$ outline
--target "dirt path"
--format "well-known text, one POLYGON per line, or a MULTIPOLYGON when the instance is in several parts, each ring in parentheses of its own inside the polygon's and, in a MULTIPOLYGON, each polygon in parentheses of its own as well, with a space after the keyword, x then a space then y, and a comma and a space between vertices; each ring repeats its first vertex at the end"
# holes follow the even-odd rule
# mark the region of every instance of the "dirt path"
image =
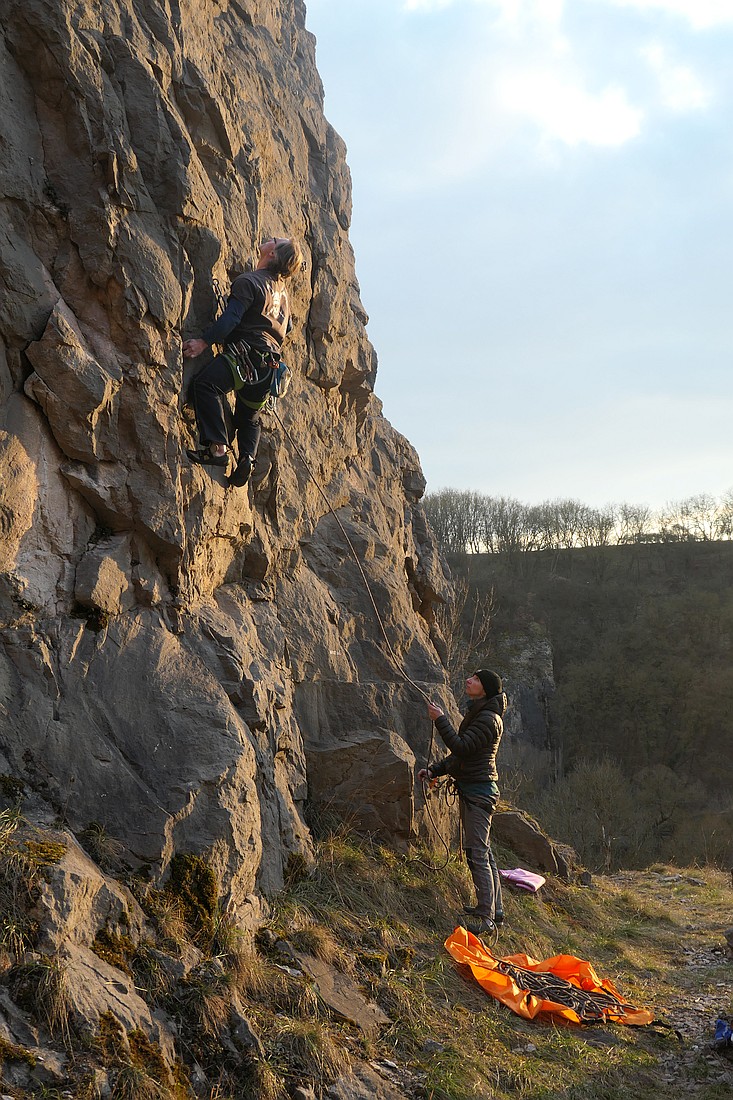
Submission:
POLYGON ((733 1094, 733 1050, 731 1060, 709 1049, 719 1013, 733 1013, 733 956, 725 941, 724 931, 733 925, 733 889, 729 887, 730 878, 721 872, 670 872, 622 872, 611 879, 620 886, 632 886, 635 892, 661 908, 668 919, 659 923, 658 934, 659 952, 669 965, 657 987, 663 994, 656 1006, 657 1012, 683 1036, 681 1044, 659 1056, 661 1094, 667 1099, 690 1096, 706 1100, 733 1094))

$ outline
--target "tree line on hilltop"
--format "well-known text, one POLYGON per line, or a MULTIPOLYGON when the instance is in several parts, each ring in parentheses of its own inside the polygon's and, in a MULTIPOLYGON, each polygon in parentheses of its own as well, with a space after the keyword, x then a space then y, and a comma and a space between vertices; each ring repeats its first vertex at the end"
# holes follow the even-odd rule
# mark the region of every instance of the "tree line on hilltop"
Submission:
POLYGON ((475 491, 445 488, 425 495, 424 507, 441 549, 449 554, 472 553, 511 554, 621 545, 723 540, 733 538, 733 488, 720 499, 704 492, 671 503, 656 511, 645 505, 622 503, 595 508, 570 497, 529 505, 511 497, 492 497, 475 491))

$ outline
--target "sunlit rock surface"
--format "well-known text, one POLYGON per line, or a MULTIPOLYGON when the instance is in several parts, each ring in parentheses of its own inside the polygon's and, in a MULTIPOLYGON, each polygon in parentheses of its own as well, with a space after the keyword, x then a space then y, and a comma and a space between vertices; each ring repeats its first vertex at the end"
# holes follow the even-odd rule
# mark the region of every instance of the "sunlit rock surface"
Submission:
POLYGON ((425 758, 430 732, 420 697, 403 679, 403 672, 445 701, 445 677, 431 608, 446 592, 446 580, 419 505, 424 483, 415 451, 384 419, 372 390, 376 369, 349 244, 350 182, 343 143, 324 118, 322 89, 301 0, 192 0, 178 4, 77 0, 6 0, 0 42, 0 280, 0 772, 21 779, 76 831, 95 821, 124 843, 128 856, 162 877, 177 851, 204 852, 211 858, 241 922, 255 924, 293 856, 309 859, 311 838, 303 813, 309 794, 359 825, 395 831, 403 841, 419 828, 408 773, 425 758), (183 449, 194 440, 184 393, 194 367, 182 367, 181 344, 214 316, 213 276, 224 286, 254 255, 257 241, 290 232, 304 243, 306 268, 293 282, 294 331, 285 353, 294 378, 277 411, 331 502, 369 579, 394 654, 390 658, 348 543, 276 419, 268 415, 252 484, 243 490, 225 490, 221 474, 190 465, 183 449), (379 782, 390 787, 380 807, 379 782))

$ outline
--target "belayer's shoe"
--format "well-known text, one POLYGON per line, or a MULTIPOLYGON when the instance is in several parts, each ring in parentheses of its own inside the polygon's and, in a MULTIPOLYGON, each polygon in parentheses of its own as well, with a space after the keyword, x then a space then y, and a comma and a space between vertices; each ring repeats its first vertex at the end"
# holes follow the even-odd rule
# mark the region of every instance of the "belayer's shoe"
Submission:
POLYGON ((227 467, 229 460, 229 456, 227 451, 221 456, 213 454, 208 446, 197 449, 187 449, 187 454, 192 461, 198 464, 222 467, 227 467))
POLYGON ((242 487, 246 485, 250 477, 253 466, 253 460, 252 456, 244 454, 241 458, 232 474, 228 480, 228 485, 232 487, 242 487))
POLYGON ((472 918, 468 918, 462 922, 464 927, 475 936, 490 935, 497 933, 497 927, 493 920, 487 916, 483 916, 479 914, 475 914, 472 918))
MULTIPOLYGON (((478 906, 463 905, 463 913, 464 913, 470 916, 476 916, 479 912, 478 906)), ((501 926, 504 922, 505 918, 503 913, 496 913, 493 919, 496 926, 501 926)))

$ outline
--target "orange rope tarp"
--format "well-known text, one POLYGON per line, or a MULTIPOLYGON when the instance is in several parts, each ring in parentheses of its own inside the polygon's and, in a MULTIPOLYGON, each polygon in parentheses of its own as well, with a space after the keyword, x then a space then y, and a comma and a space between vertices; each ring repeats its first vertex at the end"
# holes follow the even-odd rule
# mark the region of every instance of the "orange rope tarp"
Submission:
POLYGON ((550 1000, 545 1000, 519 987, 511 977, 496 968, 500 961, 538 973, 548 973, 564 979, 583 991, 607 993, 620 1003, 603 1008, 604 1021, 633 1025, 647 1025, 655 1020, 651 1011, 626 1004, 612 983, 606 979, 600 979, 590 962, 568 955, 561 955, 539 961, 522 953, 498 959, 484 946, 482 942, 463 927, 457 927, 445 942, 445 947, 457 962, 468 966, 477 982, 486 992, 506 1005, 521 1016, 531 1020, 542 1012, 575 1024, 583 1022, 574 1009, 550 1000))

